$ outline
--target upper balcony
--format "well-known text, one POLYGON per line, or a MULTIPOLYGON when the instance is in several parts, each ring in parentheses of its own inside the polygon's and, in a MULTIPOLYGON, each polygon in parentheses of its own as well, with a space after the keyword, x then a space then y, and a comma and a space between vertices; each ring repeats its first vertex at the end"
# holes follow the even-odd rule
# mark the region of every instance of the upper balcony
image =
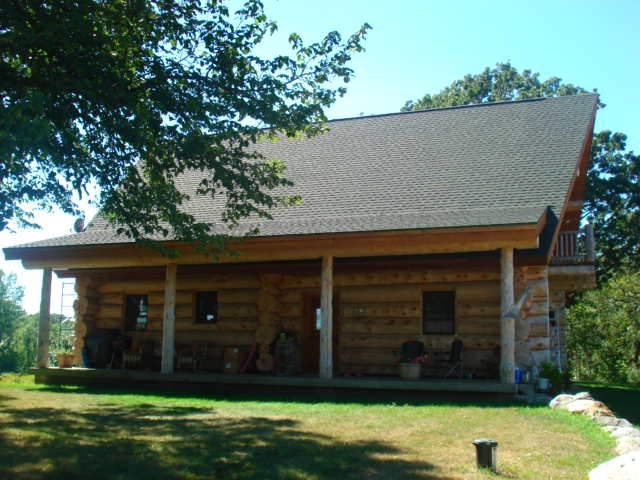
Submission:
POLYGON ((561 231, 558 236, 553 253, 551 261, 551 265, 578 265, 593 264, 595 260, 595 242, 593 226, 587 223, 581 230, 575 231, 561 231))
POLYGON ((595 260, 595 243, 593 226, 588 224, 578 231, 561 231, 558 235, 550 263, 549 276, 552 287, 558 290, 577 291, 590 289, 596 287, 595 270, 594 264, 595 260))

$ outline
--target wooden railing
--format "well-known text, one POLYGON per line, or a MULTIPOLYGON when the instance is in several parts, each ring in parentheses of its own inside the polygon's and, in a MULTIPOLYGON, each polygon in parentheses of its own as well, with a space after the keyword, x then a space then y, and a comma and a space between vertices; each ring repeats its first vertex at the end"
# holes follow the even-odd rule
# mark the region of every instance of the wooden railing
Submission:
POLYGON ((576 231, 561 231, 557 237, 552 258, 552 264, 593 264, 595 259, 595 244, 593 228, 591 224, 586 224, 583 229, 576 231))

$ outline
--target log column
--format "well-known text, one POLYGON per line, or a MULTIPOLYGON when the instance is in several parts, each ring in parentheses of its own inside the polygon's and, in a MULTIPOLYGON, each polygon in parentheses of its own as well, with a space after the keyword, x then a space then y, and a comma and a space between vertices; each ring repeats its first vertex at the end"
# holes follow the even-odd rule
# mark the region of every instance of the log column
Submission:
POLYGON ((513 248, 503 248, 501 251, 501 315, 500 336, 501 340, 500 379, 501 383, 506 383, 511 384, 515 383, 515 316, 508 314, 514 303, 514 279, 513 248))
POLYGON ((593 225, 589 224, 584 225, 585 241, 586 259, 587 263, 592 264, 595 262, 595 239, 593 225))
POLYGON ((175 333, 175 315, 176 293, 176 288, 177 264, 168 264, 166 268, 164 292, 164 304, 163 327, 161 373, 173 373, 174 367, 175 333))
POLYGON ((51 294, 52 272, 52 268, 43 268, 39 320, 38 347, 36 365, 39 368, 48 368, 49 343, 50 337, 50 314, 51 294))
POLYGON ((333 355, 332 351, 333 325, 333 314, 332 310, 333 296, 333 256, 325 256, 322 260, 321 285, 321 319, 320 342, 320 357, 319 374, 320 378, 332 378, 333 374, 333 355))

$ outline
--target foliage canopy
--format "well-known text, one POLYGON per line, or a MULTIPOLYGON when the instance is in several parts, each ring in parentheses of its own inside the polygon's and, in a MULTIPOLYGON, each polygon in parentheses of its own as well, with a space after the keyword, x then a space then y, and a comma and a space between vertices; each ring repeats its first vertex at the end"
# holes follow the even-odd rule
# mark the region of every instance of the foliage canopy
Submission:
POLYGON ((506 101, 513 101, 534 98, 580 94, 588 92, 584 88, 569 84, 563 84, 561 79, 557 77, 552 77, 546 80, 540 80, 539 74, 526 69, 520 73, 509 62, 497 63, 495 68, 486 67, 483 71, 476 75, 466 74, 463 79, 457 80, 450 85, 434 95, 427 94, 417 101, 407 101, 402 110, 407 111, 506 101))
POLYGON ((568 310, 567 319, 568 326, 567 339, 569 359, 574 375, 580 380, 591 380, 616 383, 631 383, 640 384, 640 272, 633 273, 621 273, 612 278, 598 290, 585 292, 577 303, 568 310))
POLYGON ((202 172, 203 178, 196 194, 223 199, 226 206, 222 220, 232 225, 247 215, 269 216, 270 207, 295 200, 273 194, 273 188, 288 185, 281 162, 259 159, 246 147, 266 131, 283 131, 290 135, 317 133, 324 118, 323 110, 345 92, 344 87, 334 87, 334 79, 348 82, 354 72, 347 66, 353 53, 363 51, 362 42, 369 26, 365 24, 345 41, 334 31, 317 43, 307 44, 295 32, 288 37, 292 53, 263 59, 255 53, 258 46, 278 28, 267 16, 260 0, 248 0, 235 12, 230 12, 225 1, 177 0, 50 0, 40 1, 6 0, 0 6, 0 231, 14 221, 18 226, 33 225, 30 204, 46 209, 56 204, 65 212, 79 214, 77 200, 90 194, 90 185, 98 185, 101 210, 120 232, 136 240, 169 236, 178 240, 210 242, 211 225, 201 222, 182 207, 190 198, 175 186, 179 176, 189 169, 202 172))
POLYGON ((16 278, 16 274, 6 274, 0 269, 0 371, 9 371, 14 369, 14 365, 12 351, 12 343, 14 334, 18 328, 20 319, 24 316, 24 312, 20 305, 23 297, 24 289, 17 284, 16 278))

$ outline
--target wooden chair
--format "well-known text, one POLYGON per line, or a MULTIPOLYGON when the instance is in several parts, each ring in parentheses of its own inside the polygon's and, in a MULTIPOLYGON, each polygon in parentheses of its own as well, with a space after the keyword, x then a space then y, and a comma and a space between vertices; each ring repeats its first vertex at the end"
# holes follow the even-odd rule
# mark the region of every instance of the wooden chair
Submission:
POLYGON ((143 369, 148 370, 160 370, 160 363, 161 357, 155 354, 155 340, 148 338, 141 341, 139 349, 140 357, 140 364, 143 369))
POLYGON ((138 368, 141 366, 141 362, 142 356, 139 354, 128 351, 122 351, 122 369, 133 368, 138 368))
POLYGON ((445 379, 456 372, 458 372, 458 378, 462 378, 463 374, 463 342, 459 339, 455 338, 452 343, 449 355, 449 369, 444 376, 445 379))
POLYGON ((194 372, 201 368, 203 363, 207 358, 208 344, 200 342, 196 342, 191 344, 183 346, 177 349, 176 369, 184 369, 188 367, 194 371, 194 372))
POLYGON ((197 364, 196 355, 194 349, 192 345, 182 345, 176 348, 176 370, 192 369, 194 371, 198 370, 197 369, 197 364))

